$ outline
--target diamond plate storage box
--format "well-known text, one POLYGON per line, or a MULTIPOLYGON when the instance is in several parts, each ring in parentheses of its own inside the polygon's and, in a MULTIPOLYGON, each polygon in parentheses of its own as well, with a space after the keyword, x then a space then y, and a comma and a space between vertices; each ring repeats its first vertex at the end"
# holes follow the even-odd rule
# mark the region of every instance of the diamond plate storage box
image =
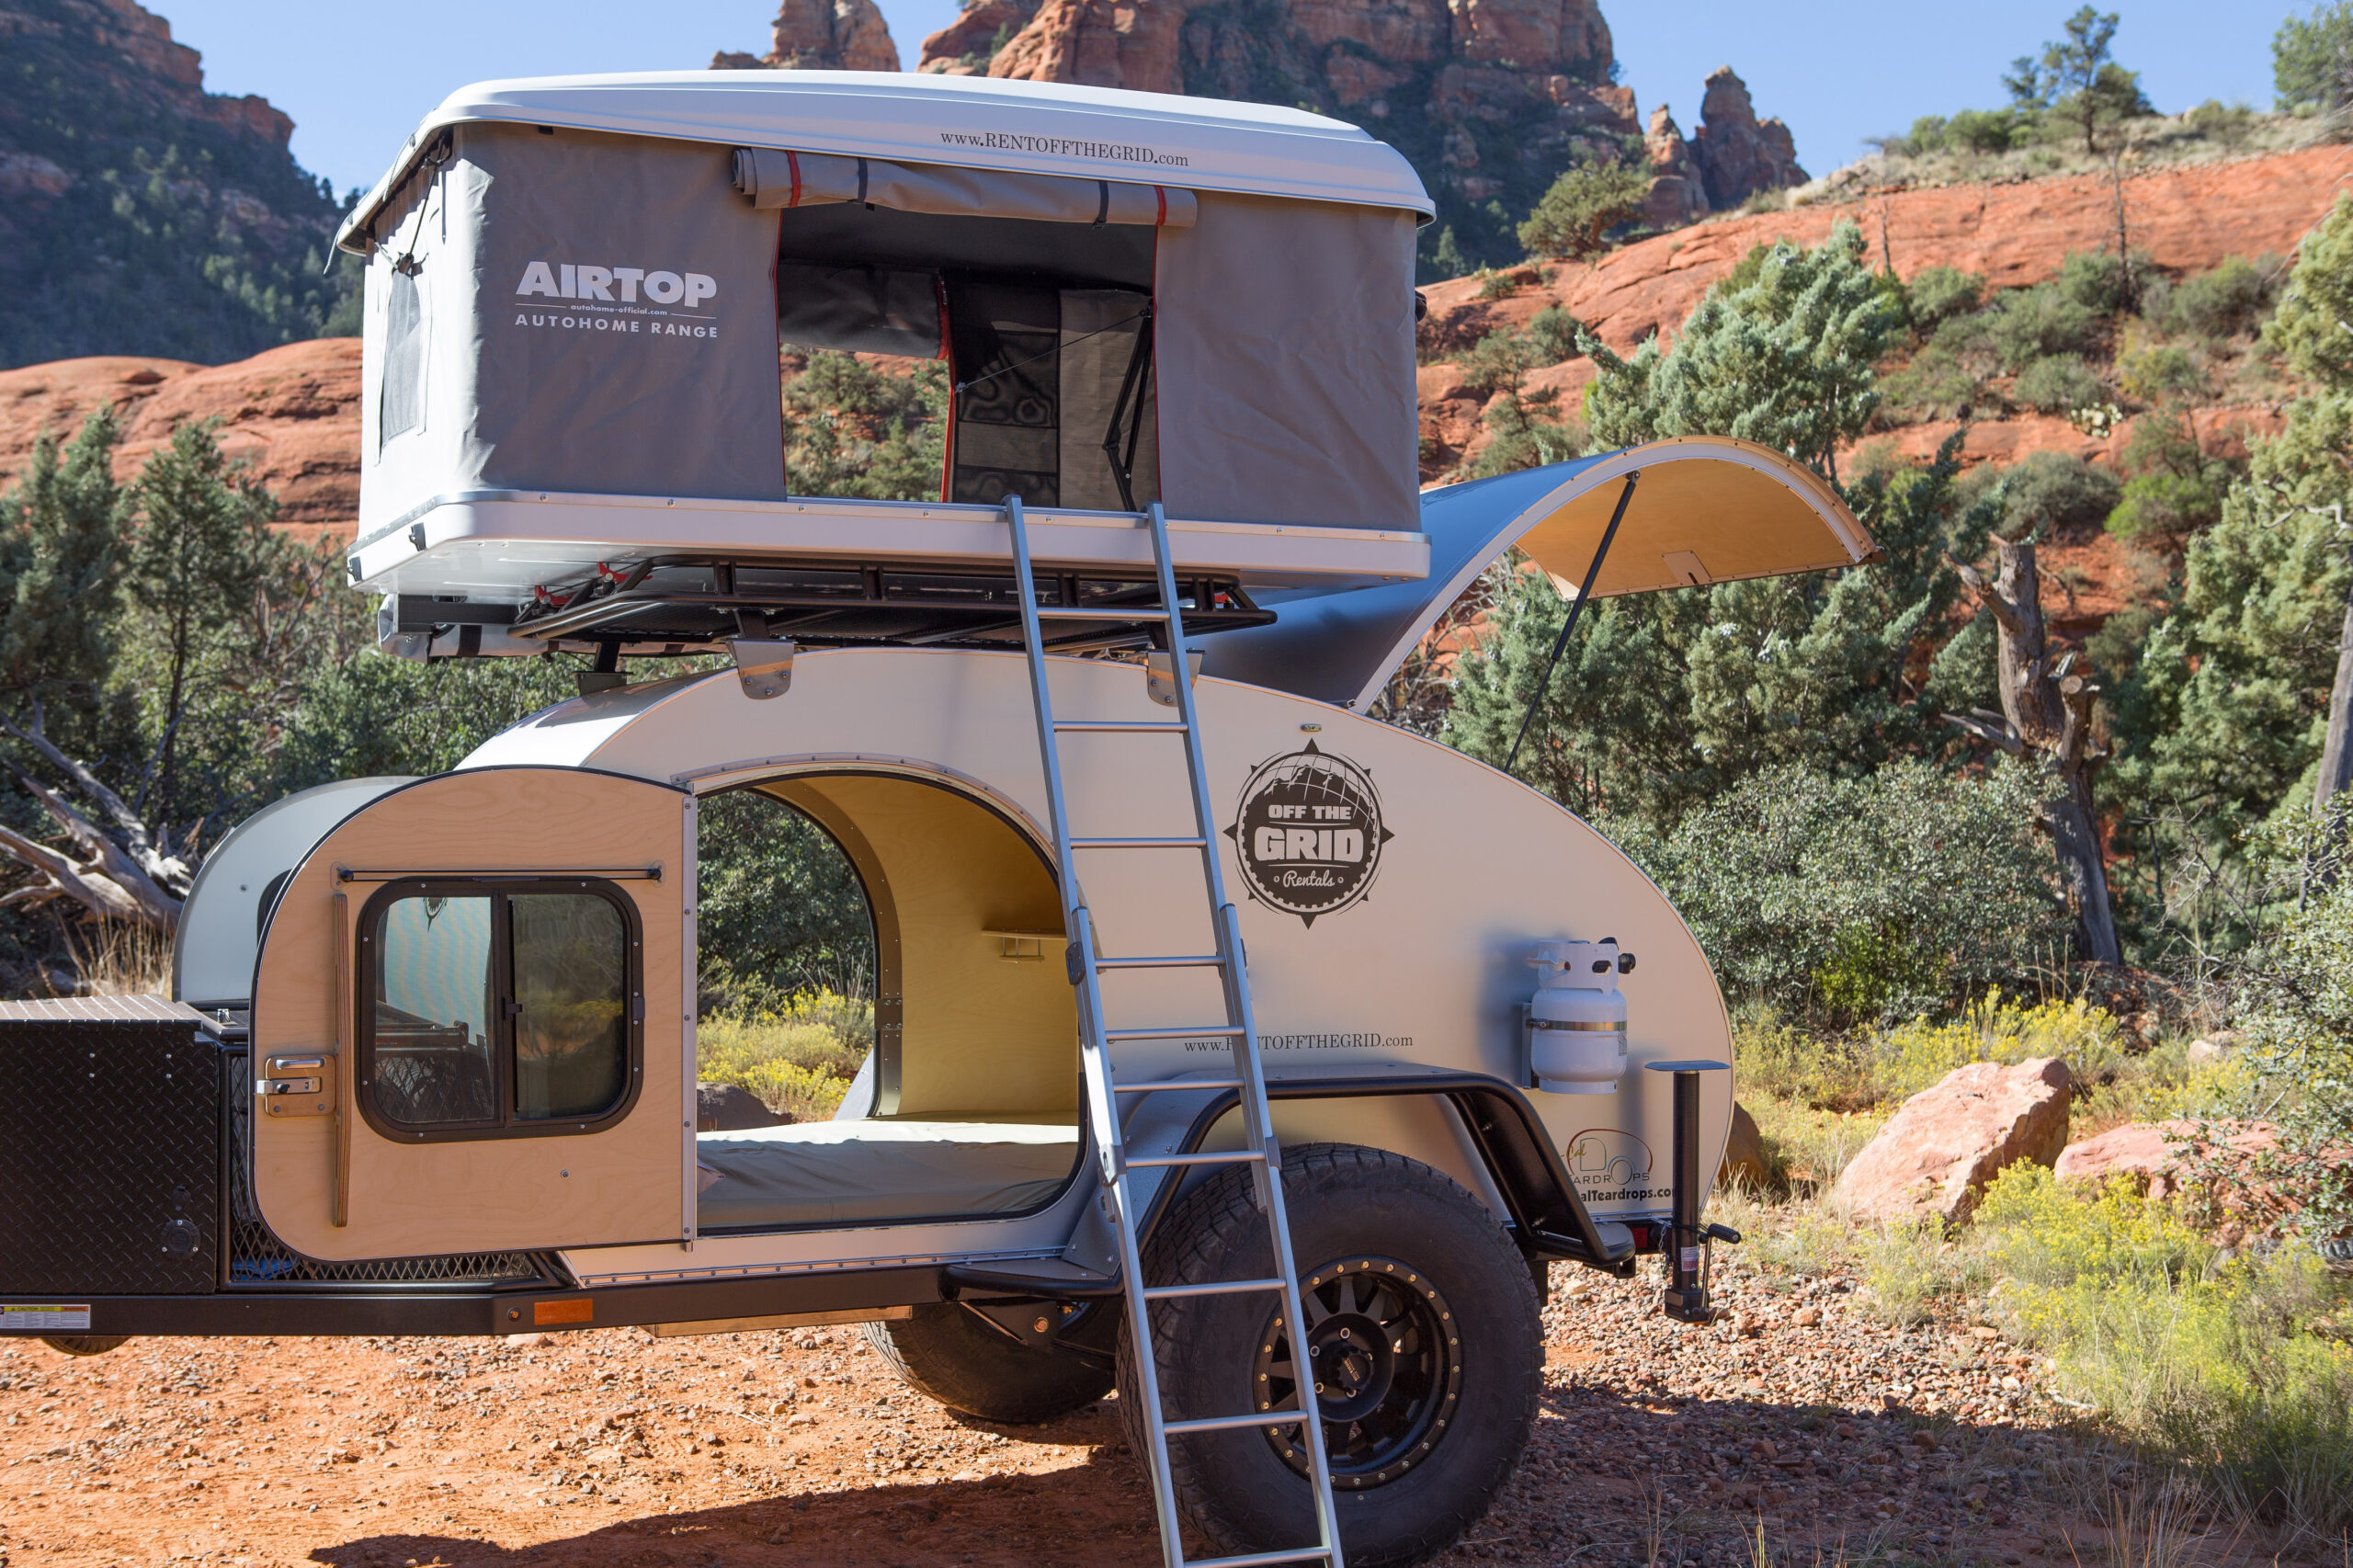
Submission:
POLYGON ((184 1006, 149 995, 0 1003, 0 1296, 203 1293, 213 1290, 218 1275, 221 1146, 219 1042, 205 1017, 184 1006))

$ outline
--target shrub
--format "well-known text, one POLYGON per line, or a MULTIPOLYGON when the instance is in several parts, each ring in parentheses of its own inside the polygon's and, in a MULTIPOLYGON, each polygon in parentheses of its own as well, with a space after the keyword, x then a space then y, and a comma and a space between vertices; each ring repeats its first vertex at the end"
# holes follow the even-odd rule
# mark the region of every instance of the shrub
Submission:
POLYGON ((774 1007, 743 1009, 703 1017, 697 1025, 698 1077, 704 1082, 741 1085, 770 1108, 797 1121, 825 1119, 838 1108, 873 1041, 872 1002, 827 990, 796 994, 774 1007))
POLYGON ((2114 253, 2076 251, 2066 255, 2055 284, 2062 297, 2097 316, 2110 316, 2120 311, 2126 301, 2126 279, 2122 263, 2114 253))
POLYGON ((2031 124, 2014 109, 1983 110, 1963 108, 1946 120, 1940 140, 1945 148, 1984 155, 2006 152, 2030 139, 2031 124))
POLYGON ((1976 311, 1982 300, 1985 280, 1982 275, 1942 266, 1925 268, 1912 278, 1907 286, 1912 321, 1923 330, 1932 329, 1948 318, 1976 311))
POLYGON ((1976 1062, 2010 1064, 2043 1057, 2060 1057, 2079 1080, 2113 1074, 2124 1059, 2116 1021, 2105 1011, 2084 1001, 2048 1001, 2029 1007, 2005 1003, 1999 991, 1993 991, 1960 1018, 1939 1023, 1919 1018, 1887 1030, 1873 1045, 1875 1087, 1885 1099, 1901 1100, 1936 1085, 1955 1069, 1976 1062))
POLYGON ((2131 476, 2108 523, 2109 530, 2123 537, 2163 536, 2180 540, 2220 520, 2234 471, 2233 465, 2206 456, 2186 413, 2170 410, 2136 420, 2120 462, 2131 476))
POLYGON ((2202 1240, 2171 1207, 2140 1197, 2121 1179, 2088 1201, 2063 1192, 2045 1167, 2021 1162, 1999 1175, 1975 1215, 1987 1263, 2006 1277, 1998 1296, 2024 1333, 2052 1354, 2059 1385, 2125 1437, 2189 1467, 2239 1517, 2267 1517, 2330 1537, 2353 1520, 2353 1353, 2333 1314, 2346 1310, 2349 1294, 2306 1248, 2234 1259, 2202 1240))
POLYGON ((2105 393, 2101 382, 2077 355, 2058 353, 2033 359, 2018 374, 2014 388, 2015 400, 2045 414, 2061 413, 2096 404, 2105 393))
POLYGON ((1529 255, 1580 259, 1607 249, 1606 232, 1638 218, 1651 182, 1646 169, 1622 165, 1575 165, 1561 174, 1517 230, 1521 244, 1529 255))
MULTIPOLYGON (((2262 1078, 2268 1116, 2279 1127, 2280 1151, 2262 1173, 2302 1208, 2306 1227, 2315 1234, 2353 1233, 2353 1176, 2348 1176, 2347 1148, 2353 1141, 2353 891, 2340 883, 2292 908, 2260 941, 2245 966, 2239 1010, 2249 1054, 2248 1068, 2262 1078)), ((2345 818, 2340 812, 2332 824, 2289 823, 2325 841, 2331 826, 2341 835, 2345 818)), ((2293 865, 2290 854, 2276 852, 2285 872, 2293 865)))
POLYGON ((1985 778, 1954 777, 1922 764, 1898 763, 1863 778, 1833 778, 1792 766, 1765 769, 1694 811, 1665 837, 1631 837, 1628 849, 1680 908, 1727 988, 1794 1017, 1815 1015, 1848 1022, 1888 1020, 1937 1012, 1993 984, 2018 982, 2065 937, 2051 853, 2035 823, 2040 785, 2027 769, 2006 765, 1985 778))
POLYGON ((2273 258, 2264 258, 2265 266, 2240 256, 2231 256, 2211 271, 2181 280, 2166 295, 2166 324, 2176 329, 2218 339, 2254 331, 2275 301, 2277 267, 2273 258))
POLYGON ((2015 372, 2038 358, 2054 354, 2079 352, 2092 346, 2097 312, 2047 282, 2024 290, 2009 290, 1997 297, 1983 326, 1984 337, 2005 369, 2015 372))
POLYGON ((2206 389, 2206 373, 2197 356, 2178 345, 2158 345, 2140 347, 2124 356, 2118 364, 2118 379, 2122 389, 2132 396, 2151 403, 2194 397, 2206 389))
POLYGON ((2059 529, 2097 527, 2104 523, 2120 498, 2121 486, 2113 475, 2070 453, 2038 451, 1998 473, 1985 497, 1997 519, 1995 528, 2005 538, 2044 537, 2059 529))

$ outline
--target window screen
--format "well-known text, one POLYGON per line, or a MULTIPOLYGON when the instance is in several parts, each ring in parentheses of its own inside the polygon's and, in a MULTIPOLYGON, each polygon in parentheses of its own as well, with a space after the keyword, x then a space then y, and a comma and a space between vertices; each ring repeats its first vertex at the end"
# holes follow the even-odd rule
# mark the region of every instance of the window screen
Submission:
POLYGON ((583 1130, 625 1110, 637 1076, 641 988, 633 919, 624 897, 607 884, 572 882, 497 888, 411 882, 392 884, 371 900, 360 924, 358 960, 368 985, 361 1021, 360 1100, 371 1124, 397 1138, 475 1137, 583 1130))
POLYGON ((386 334, 380 409, 380 449, 398 436, 421 426, 424 419, 425 339, 422 296, 413 262, 409 267, 393 266, 387 289, 386 334))

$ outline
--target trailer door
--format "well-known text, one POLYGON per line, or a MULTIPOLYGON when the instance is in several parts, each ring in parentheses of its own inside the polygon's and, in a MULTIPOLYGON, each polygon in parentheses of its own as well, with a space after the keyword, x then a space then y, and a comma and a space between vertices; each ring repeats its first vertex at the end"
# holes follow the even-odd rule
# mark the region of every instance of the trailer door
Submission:
POLYGON ((252 1172, 260 1212, 284 1243, 313 1258, 338 1260, 692 1240, 692 898, 696 836, 691 794, 639 779, 574 768, 477 768, 420 780, 380 797, 334 829, 292 875, 265 932, 252 994, 252 1172))

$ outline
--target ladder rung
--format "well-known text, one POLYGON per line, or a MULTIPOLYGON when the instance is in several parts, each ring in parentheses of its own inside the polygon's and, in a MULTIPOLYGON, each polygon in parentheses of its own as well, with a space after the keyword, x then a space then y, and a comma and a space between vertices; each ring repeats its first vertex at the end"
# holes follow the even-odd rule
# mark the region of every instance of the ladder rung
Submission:
POLYGON ((1204 836, 1161 836, 1074 838, 1069 841, 1073 850, 1089 849, 1179 847, 1198 848, 1206 846, 1208 841, 1204 836))
POLYGON ((1217 1417, 1165 1423, 1163 1431, 1171 1437, 1199 1432, 1301 1425, 1302 1419, 1302 1412, 1294 1410, 1251 1415, 1217 1417))
POLYGON ((1222 966, 1224 960, 1221 954, 1152 957, 1098 958, 1094 961, 1099 971, 1222 966))
POLYGON ((1285 1289, 1285 1281, 1279 1278, 1211 1282, 1202 1284, 1145 1288, 1142 1293, 1147 1301, 1279 1290, 1285 1289))
POLYGON ((1183 732, 1188 728, 1181 722, 1057 721, 1054 725, 1056 732, 1108 733, 1183 732))
POLYGON ((1233 1025, 1108 1029, 1103 1031, 1103 1037, 1107 1043, 1125 1040, 1183 1038, 1197 1036, 1211 1036, 1233 1037, 1244 1035, 1246 1031, 1243 1027, 1233 1025))
POLYGON ((1172 1168, 1263 1162, 1267 1158, 1262 1151, 1237 1151, 1231 1152, 1133 1158, 1121 1162, 1126 1168, 1172 1168))
POLYGON ((1332 1554, 1324 1548, 1308 1547, 1294 1550, 1211 1558, 1195 1558, 1180 1559, 1187 1568, 1275 1568, 1279 1564, 1313 1562, 1330 1563, 1332 1554))
POLYGON ((1137 1094, 1169 1091, 1240 1089, 1246 1086, 1243 1080, 1236 1078, 1224 1079, 1151 1081, 1131 1085, 1113 1085, 1113 1092, 1119 1094, 1137 1094))
POLYGON ((1167 612, 1161 610, 1148 610, 1128 607, 1105 606, 1095 609, 1051 607, 1040 607, 1035 612, 1040 620, 1067 620, 1164 621, 1168 619, 1167 612))

